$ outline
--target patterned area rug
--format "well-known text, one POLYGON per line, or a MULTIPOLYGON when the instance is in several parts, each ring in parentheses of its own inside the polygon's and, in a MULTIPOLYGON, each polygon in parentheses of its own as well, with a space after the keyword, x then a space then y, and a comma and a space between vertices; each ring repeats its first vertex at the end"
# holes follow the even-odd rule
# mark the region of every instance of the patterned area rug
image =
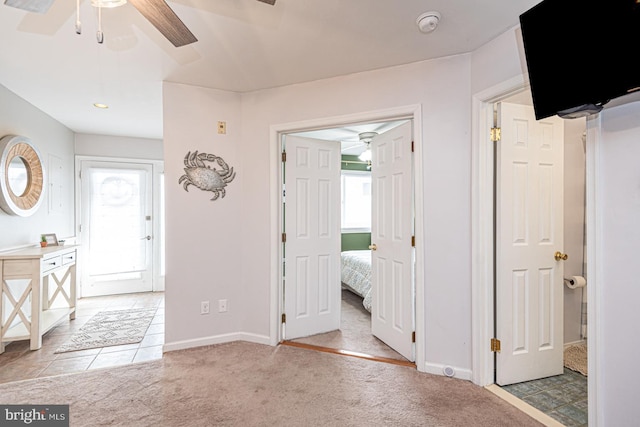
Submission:
POLYGON ((567 368, 580 373, 587 376, 588 372, 587 365, 587 347, 586 343, 581 343, 568 346, 564 351, 564 366, 567 368))
POLYGON ((75 334, 71 337, 69 341, 57 349, 54 353, 59 353, 75 351, 101 347, 129 344, 140 342, 143 338, 157 310, 158 309, 136 309, 109 311, 103 311, 98 313, 93 317, 75 334))

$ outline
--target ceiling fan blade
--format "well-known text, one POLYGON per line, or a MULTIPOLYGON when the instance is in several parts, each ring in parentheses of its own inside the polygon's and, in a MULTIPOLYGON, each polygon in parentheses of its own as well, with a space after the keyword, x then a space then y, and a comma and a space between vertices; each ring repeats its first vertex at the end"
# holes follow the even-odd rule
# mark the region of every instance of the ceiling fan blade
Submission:
POLYGON ((169 40, 174 46, 178 47, 193 43, 197 41, 197 39, 175 13, 164 0, 128 0, 139 12, 169 40))
POLYGON ((262 2, 265 3, 266 3, 270 5, 274 5, 276 1, 277 0, 257 0, 262 2))
POLYGON ((34 12, 43 14, 47 12, 52 4, 54 0, 5 0, 4 4, 13 7, 31 12, 34 12))

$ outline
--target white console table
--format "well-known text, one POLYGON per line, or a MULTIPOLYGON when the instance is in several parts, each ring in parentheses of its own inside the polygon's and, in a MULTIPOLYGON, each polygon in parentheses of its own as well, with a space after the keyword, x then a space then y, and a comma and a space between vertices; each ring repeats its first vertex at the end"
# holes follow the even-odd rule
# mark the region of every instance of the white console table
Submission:
POLYGON ((76 245, 69 246, 49 246, 44 248, 36 247, 7 252, 0 252, 0 354, 4 352, 5 343, 22 340, 30 340, 30 350, 41 349, 43 335, 66 317, 75 318, 77 294, 76 289, 76 245))

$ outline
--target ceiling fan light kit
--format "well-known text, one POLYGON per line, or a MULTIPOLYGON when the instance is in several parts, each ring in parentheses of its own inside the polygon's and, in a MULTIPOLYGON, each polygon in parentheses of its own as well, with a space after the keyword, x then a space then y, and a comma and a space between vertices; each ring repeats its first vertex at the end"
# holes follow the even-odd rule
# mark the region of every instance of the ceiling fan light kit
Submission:
POLYGON ((367 162, 371 161, 372 157, 371 149, 370 144, 373 138, 378 135, 378 132, 371 131, 373 132, 363 132, 358 135, 360 141, 366 144, 366 150, 360 154, 358 158, 362 161, 366 161, 367 162))

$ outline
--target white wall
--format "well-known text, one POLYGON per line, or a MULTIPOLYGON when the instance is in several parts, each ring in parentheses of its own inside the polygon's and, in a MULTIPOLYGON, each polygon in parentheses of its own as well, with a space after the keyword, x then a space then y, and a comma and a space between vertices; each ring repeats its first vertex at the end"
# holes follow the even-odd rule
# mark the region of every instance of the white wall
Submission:
POLYGON ((522 77, 523 81, 528 81, 528 77, 522 43, 521 32, 519 26, 506 31, 488 43, 484 45, 472 53, 471 77, 471 91, 472 95, 476 94, 484 90, 500 84, 516 77, 522 77))
POLYGON ((259 337, 269 337, 270 274, 275 265, 270 265, 271 253, 270 228, 277 219, 270 217, 270 158, 269 129, 273 125, 422 104, 423 146, 425 235, 416 237, 425 241, 425 300, 416 302, 425 308, 424 340, 428 365, 446 364, 462 370, 471 368, 470 262, 470 55, 462 55, 442 59, 245 94, 239 97, 225 92, 165 83, 165 165, 167 178, 167 226, 168 230, 167 279, 167 342, 210 336, 226 332, 241 331, 259 337), (209 202, 196 189, 186 193, 174 182, 182 172, 182 156, 193 148, 228 156, 231 163, 236 165, 240 181, 229 185, 228 200, 209 202), (229 295, 230 312, 225 317, 239 320, 222 325, 202 316, 189 314, 203 298, 229 295), (226 118, 232 130, 239 126, 235 120, 241 119, 242 134, 219 139, 215 134, 215 121, 226 118), (210 251, 204 235, 224 244, 226 249, 207 259, 203 255, 210 251), (187 313, 183 320, 169 314, 182 310, 187 313), (222 276, 223 280, 204 279, 213 272, 222 276), (184 111, 183 105, 197 105, 197 111, 184 111), (236 116, 236 108, 241 108, 241 114, 236 116))
POLYGON ((597 143, 595 157, 600 166, 595 177, 598 188, 596 204, 596 210, 599 221, 597 239, 601 244, 596 249, 599 256, 596 262, 599 270, 598 283, 591 282, 591 286, 596 286, 598 299, 598 323, 594 326, 600 330, 597 343, 598 385, 598 395, 601 400, 598 416, 603 426, 628 426, 637 425, 640 418, 637 385, 640 381, 637 365, 637 356, 640 352, 640 343, 632 331, 640 325, 640 311, 637 306, 640 299, 640 282, 637 271, 640 246, 640 103, 636 102, 600 112, 600 139, 597 143))
POLYGON ((109 157, 152 160, 162 160, 164 155, 163 150, 162 140, 141 138, 85 134, 75 134, 75 154, 86 156, 109 157))
MULTIPOLYGON (((241 137, 240 96, 234 93, 165 82, 163 89, 164 97, 164 144, 166 215, 165 340, 168 350, 230 340, 242 331, 242 319, 248 313, 246 300, 242 298, 244 270, 256 268, 253 260, 260 259, 267 249, 252 241, 243 243, 254 248, 248 260, 242 257, 242 236, 245 225, 243 199, 243 181, 247 179, 265 179, 242 165, 242 156, 253 156, 249 142, 241 137), (191 186, 187 193, 177 181, 185 172, 184 158, 187 153, 197 151, 222 157, 238 174, 226 189, 226 197, 211 201, 213 194, 191 186), (218 313, 218 299, 228 299, 228 313, 218 313), (210 301, 211 315, 200 315, 201 301, 210 301), (226 121, 228 132, 224 135, 217 134, 217 121, 226 121)), ((256 210, 246 219, 255 220, 251 216, 259 217, 265 214, 256 210)), ((269 277, 266 270, 264 280, 269 277)))
POLYGON ((73 236, 74 213, 73 148, 73 135, 72 131, 5 88, 0 85, 0 137, 11 134, 28 137, 40 152, 47 176, 49 176, 51 158, 62 167, 60 177, 62 178, 59 196, 55 208, 50 209, 50 188, 45 189, 44 200, 37 212, 29 217, 11 216, 0 209, 0 250, 38 244, 42 233, 56 233, 59 238, 73 236))

